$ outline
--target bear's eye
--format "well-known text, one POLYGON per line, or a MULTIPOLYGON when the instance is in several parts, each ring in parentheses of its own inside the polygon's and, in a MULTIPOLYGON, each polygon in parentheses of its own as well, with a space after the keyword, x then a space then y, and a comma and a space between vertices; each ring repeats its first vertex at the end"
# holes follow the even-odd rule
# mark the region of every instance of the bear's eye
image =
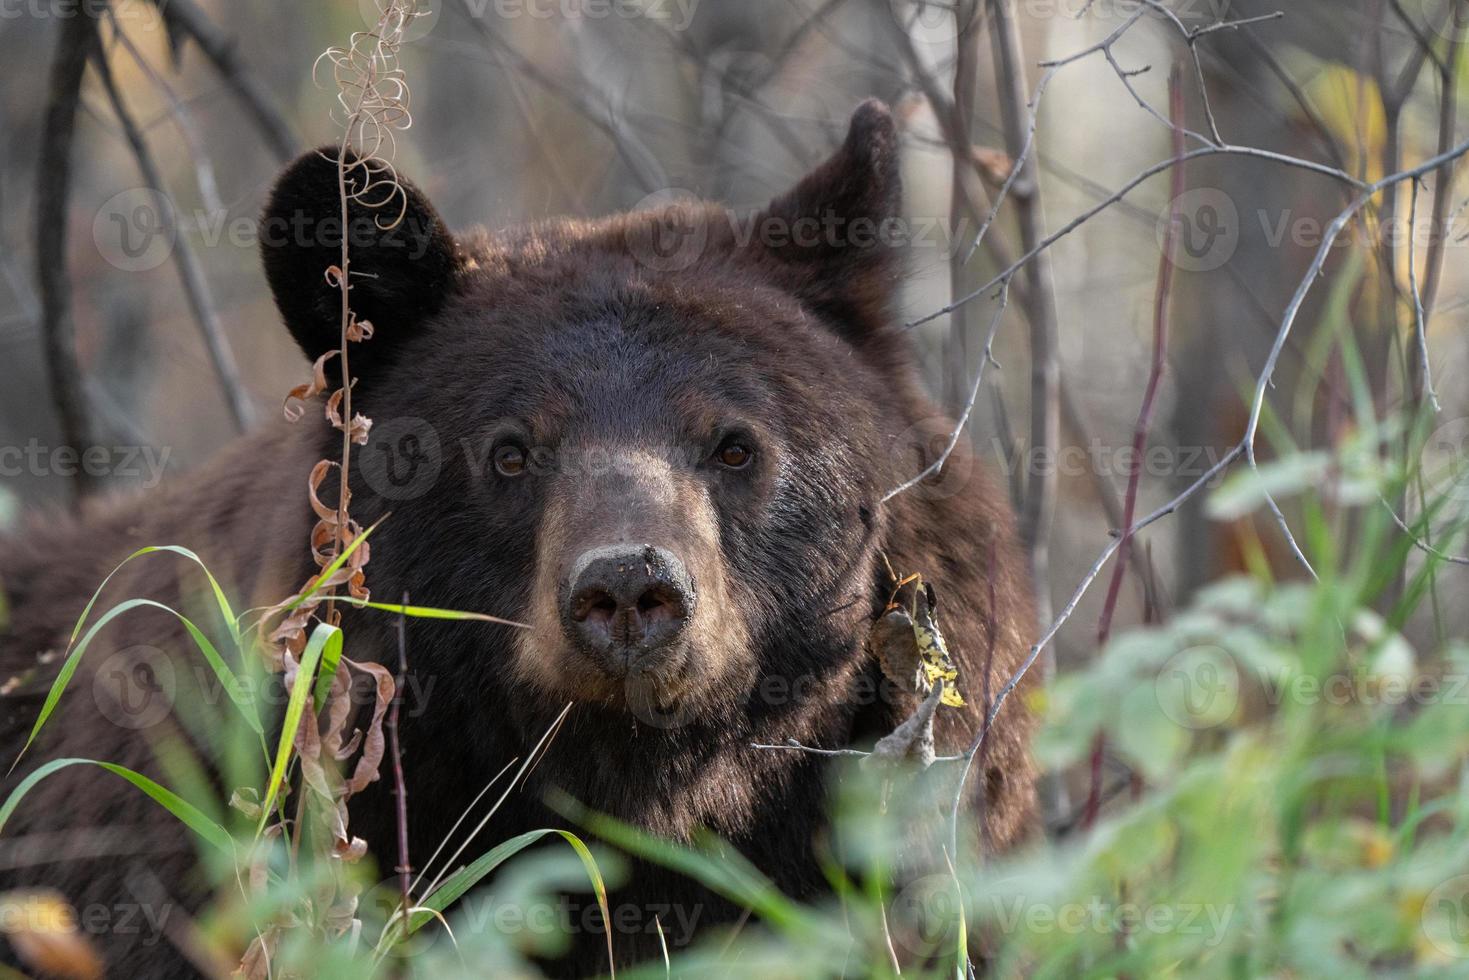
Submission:
POLYGON ((513 444, 505 444, 496 449, 493 457, 495 469, 503 476, 512 477, 521 475, 526 469, 526 454, 522 448, 513 444))
POLYGON ((720 465, 730 469, 737 470, 745 468, 753 460, 754 454, 753 450, 742 441, 730 440, 722 445, 715 453, 714 458, 720 465))

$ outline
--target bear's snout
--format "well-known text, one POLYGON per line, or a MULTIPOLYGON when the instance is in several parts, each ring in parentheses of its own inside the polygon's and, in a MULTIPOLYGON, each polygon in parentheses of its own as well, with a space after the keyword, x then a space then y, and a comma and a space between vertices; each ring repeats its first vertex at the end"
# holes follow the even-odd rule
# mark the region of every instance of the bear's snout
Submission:
POLYGON ((562 600, 563 624, 573 644, 620 674, 634 662, 670 649, 685 631, 694 610, 696 598, 693 582, 683 562, 667 549, 646 544, 603 546, 587 550, 573 562, 562 600))

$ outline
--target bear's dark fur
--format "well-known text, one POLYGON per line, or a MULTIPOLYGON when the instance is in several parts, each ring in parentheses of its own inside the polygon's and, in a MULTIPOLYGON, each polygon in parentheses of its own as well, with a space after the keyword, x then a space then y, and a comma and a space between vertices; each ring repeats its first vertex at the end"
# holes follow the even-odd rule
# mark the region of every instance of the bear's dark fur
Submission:
MULTIPOLYGON (((502 234, 453 236, 411 184, 403 219, 354 203, 352 307, 377 333, 351 350, 355 408, 374 420, 373 440, 354 454, 352 515, 365 526, 391 513, 372 539, 368 581, 376 599, 479 611, 529 623, 532 629, 414 619, 407 627, 411 685, 402 728, 414 860, 423 861, 492 775, 530 750, 569 700, 575 705, 524 789, 511 795, 469 854, 528 829, 565 823, 542 802, 553 786, 590 807, 676 839, 704 826, 730 841, 789 895, 809 897, 827 887, 811 846, 823 820, 825 759, 799 752, 754 750, 752 742, 838 747, 879 738, 913 710, 912 697, 872 697, 878 675, 863 640, 891 590, 883 560, 933 581, 968 707, 939 712, 939 753, 962 751, 978 727, 984 689, 996 690, 1026 656, 1034 628, 1027 572, 1004 495, 987 481, 961 442, 938 477, 884 502, 884 494, 931 463, 951 428, 924 396, 906 337, 892 319, 902 257, 892 240, 900 204, 898 138, 886 107, 864 103, 836 155, 751 221, 711 204, 687 203, 595 221, 559 221, 502 234), (639 681, 609 672, 565 639, 560 613, 568 562, 585 546, 655 536, 687 563, 700 596, 684 644, 639 681), (733 439, 755 456, 744 468, 717 467, 709 458, 733 439), (495 465, 503 445, 527 452, 525 471, 505 476, 495 465)), ((100 506, 79 523, 38 527, 0 553, 12 621, 0 647, 0 679, 21 676, 3 700, 0 749, 13 759, 29 729, 82 604, 120 559, 145 544, 194 548, 242 609, 286 597, 311 574, 307 474, 319 459, 339 457, 341 437, 313 415, 255 432, 161 494, 100 506)), ((79 907, 163 896, 197 902, 188 835, 140 793, 92 767, 73 767, 40 784, 4 828, 11 845, 0 889, 31 881, 57 886, 79 907)), ((264 265, 287 327, 311 358, 337 345, 340 296, 323 274, 340 256, 328 219, 339 213, 334 159, 310 153, 284 174, 266 214, 264 265)), ((176 653, 191 645, 170 615, 141 608, 107 626, 43 738, 6 785, 47 758, 81 756, 119 761, 166 780, 144 733, 108 720, 101 663, 138 643, 176 653)), ((1012 846, 1034 820, 1026 700, 1009 699, 971 786, 984 794, 984 837, 994 850, 1012 846)), ((222 639, 197 570, 170 554, 134 560, 111 584, 95 610, 141 595, 187 610, 222 639)), ((640 907, 697 906, 702 926, 740 914, 691 883, 642 865, 616 900, 640 907)), ((168 937, 101 936, 117 977, 189 973, 168 937)), ((397 862, 390 776, 352 800, 352 825, 387 870, 397 862)), ((349 611, 344 624, 351 658, 396 663, 395 617, 349 611)), ((593 935, 556 968, 573 974, 604 967, 602 939, 593 935)), ((619 959, 650 954, 658 940, 618 935, 619 959)))

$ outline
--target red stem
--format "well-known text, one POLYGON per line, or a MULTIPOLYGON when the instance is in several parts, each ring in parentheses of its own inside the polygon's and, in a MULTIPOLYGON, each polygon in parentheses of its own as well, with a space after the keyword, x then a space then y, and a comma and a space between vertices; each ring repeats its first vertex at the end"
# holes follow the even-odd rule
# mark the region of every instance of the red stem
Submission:
MULTIPOLYGON (((1152 413, 1166 362, 1169 327, 1169 303, 1174 275, 1173 248, 1180 218, 1179 200, 1185 189, 1185 169, 1184 100, 1180 66, 1176 63, 1169 79, 1170 117, 1173 123, 1173 150, 1176 161, 1171 173, 1170 213, 1162 245, 1154 307, 1154 331, 1151 367, 1143 400, 1134 431, 1131 462, 1124 504, 1121 538, 1098 626, 1098 647, 1104 645, 1110 636, 1112 622, 1131 553, 1136 506, 1142 468, 1141 463, 1146 448, 1152 413)), ((1099 733, 1093 748, 1091 763, 1091 783, 1082 826, 1089 829, 1095 821, 1100 802, 1105 736, 1099 733)))
MULTIPOLYGON (((398 857, 397 871, 399 875, 404 917, 412 906, 410 894, 412 869, 409 858, 408 827, 406 789, 399 732, 399 715, 404 693, 404 684, 406 676, 406 616, 400 612, 398 623, 398 671, 395 680, 395 693, 386 721, 392 754, 396 802, 398 857)), ((402 597, 402 604, 405 608, 409 603, 409 596, 406 590, 402 597)))

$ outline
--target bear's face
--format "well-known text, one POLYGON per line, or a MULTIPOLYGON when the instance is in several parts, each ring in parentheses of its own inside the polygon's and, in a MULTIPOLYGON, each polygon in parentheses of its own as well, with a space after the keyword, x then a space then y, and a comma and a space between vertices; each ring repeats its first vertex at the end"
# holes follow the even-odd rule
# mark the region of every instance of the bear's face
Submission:
MULTIPOLYGON (((482 610, 526 622, 497 653, 507 670, 465 674, 467 686, 504 687, 505 676, 549 706, 574 700, 662 727, 728 721, 749 710, 751 689, 765 677, 841 679, 854 667, 876 559, 881 495, 897 476, 892 441, 904 422, 883 417, 887 308, 896 274, 892 247, 876 232, 897 206, 896 141, 886 109, 871 103, 858 110, 847 142, 834 158, 754 219, 734 219, 718 206, 689 205, 588 223, 564 222, 502 236, 452 239, 420 193, 406 184, 403 220, 352 242, 353 311, 374 323, 374 337, 351 348, 355 398, 375 425, 354 469, 354 512, 361 521, 391 510, 379 551, 416 602, 482 610), (372 494, 406 437, 434 444, 434 478, 410 495, 372 494), (671 263, 654 245, 670 228, 698 244, 671 263), (829 230, 794 243, 809 215, 829 230)), ((312 358, 337 345, 341 297, 313 269, 339 263, 339 246, 329 242, 264 253, 273 290, 296 339, 312 358)), ((309 155, 283 177, 267 218, 285 218, 296 208, 335 213, 336 162, 309 155)))

